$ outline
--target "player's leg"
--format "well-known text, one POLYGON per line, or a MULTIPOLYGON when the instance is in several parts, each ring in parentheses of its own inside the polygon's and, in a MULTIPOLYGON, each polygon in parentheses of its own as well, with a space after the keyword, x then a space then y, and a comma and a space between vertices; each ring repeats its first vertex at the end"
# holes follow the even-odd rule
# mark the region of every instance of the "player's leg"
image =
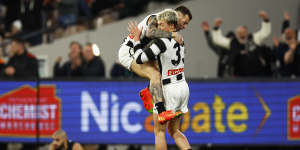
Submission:
MULTIPOLYGON (((188 111, 188 107, 187 107, 189 95, 189 89, 187 84, 185 81, 181 81, 173 84, 170 84, 163 86, 164 93, 166 100, 166 109, 169 110, 176 111, 180 111, 183 113, 187 113, 188 111)), ((182 117, 180 116, 169 121, 168 124, 167 129, 168 127, 168 132, 170 135, 174 140, 177 146, 182 150, 187 150, 191 148, 191 147, 187 139, 184 135, 179 129, 180 129, 180 121, 182 117)))
MULTIPOLYGON (((160 102, 164 102, 163 96, 161 91, 158 86, 159 85, 160 85, 161 76, 156 66, 153 62, 149 62, 144 64, 137 64, 133 57, 132 58, 133 53, 132 42, 130 45, 130 41, 127 41, 127 44, 126 42, 122 44, 119 50, 119 60, 122 65, 128 69, 134 72, 139 76, 150 80, 150 88, 149 86, 150 91, 149 93, 148 89, 147 89, 142 92, 144 92, 143 97, 141 97, 144 103, 145 108, 148 112, 152 112, 153 104, 156 104, 158 100, 160 102), (152 95, 154 94, 155 99, 153 103, 152 104, 152 101, 153 97, 148 95, 152 95), (151 92, 155 92, 157 94, 151 93, 151 92)), ((157 104, 161 106, 161 103, 157 104)))
MULTIPOLYGON (((132 55, 133 55, 133 44, 129 41, 125 41, 121 46, 118 52, 118 55, 119 61, 123 66, 129 70, 134 72, 139 76, 143 78, 145 78, 149 80, 151 79, 150 74, 144 71, 144 67, 148 67, 146 66, 153 67, 149 65, 151 64, 149 63, 143 64, 141 65, 136 63, 132 55)), ((145 109, 149 112, 152 113, 153 108, 152 97, 148 89, 148 88, 145 89, 140 92, 140 94, 141 98, 144 104, 145 109)), ((152 71, 155 72, 155 70, 152 71)), ((157 69, 156 72, 158 72, 157 69)), ((155 69, 154 67, 153 69, 155 69)))
POLYGON ((180 128, 180 121, 182 117, 178 117, 173 119, 168 122, 168 132, 170 135, 174 140, 177 146, 182 150, 190 150, 191 148, 191 147, 185 135, 179 130, 180 128))
POLYGON ((157 113, 153 113, 154 127, 155 143, 155 149, 158 150, 167 150, 167 145, 165 135, 166 124, 160 124, 158 121, 158 115, 157 113))
POLYGON ((159 115, 159 117, 158 121, 162 124, 169 120, 170 120, 177 116, 172 112, 170 111, 166 111, 165 106, 165 102, 164 98, 163 93, 161 82, 161 75, 160 73, 155 66, 155 62, 151 62, 143 64, 136 64, 136 62, 134 60, 131 65, 131 70, 137 73, 137 74, 147 78, 150 80, 150 87, 149 87, 152 98, 153 104, 154 104, 159 115))
MULTIPOLYGON (((144 71, 143 70, 143 66, 150 66, 147 64, 140 65, 135 62, 133 56, 132 58, 133 53, 133 49, 130 45, 130 41, 127 41, 122 44, 119 50, 118 55, 119 61, 123 66, 129 70, 134 72, 141 77, 145 78, 150 80, 150 76, 144 71)), ((144 104, 145 109, 149 112, 152 113, 153 109, 152 97, 148 89, 144 90, 143 91, 143 96, 141 97, 144 104)))
MULTIPOLYGON (((145 78, 149 80, 151 79, 151 74, 149 74, 152 72, 154 73, 159 71, 149 62, 144 64, 137 64, 134 60, 131 64, 130 70, 134 72, 139 76, 145 78), (150 73, 147 72, 146 72, 144 68, 146 68, 149 67, 149 69, 147 69, 150 73)), ((153 113, 153 103, 152 96, 150 92, 148 87, 144 89, 142 89, 139 93, 139 95, 144 104, 144 108, 150 113, 153 113)), ((155 74, 158 76, 161 76, 157 74, 155 74)), ((154 76, 153 74, 152 76, 154 76)))
POLYGON ((143 78, 145 78, 149 80, 152 78, 159 78, 160 76, 158 69, 154 67, 152 62, 148 62, 143 64, 138 64, 133 60, 130 66, 130 70, 134 72, 139 76, 143 78), (155 75, 157 76, 159 77, 155 77, 155 75))

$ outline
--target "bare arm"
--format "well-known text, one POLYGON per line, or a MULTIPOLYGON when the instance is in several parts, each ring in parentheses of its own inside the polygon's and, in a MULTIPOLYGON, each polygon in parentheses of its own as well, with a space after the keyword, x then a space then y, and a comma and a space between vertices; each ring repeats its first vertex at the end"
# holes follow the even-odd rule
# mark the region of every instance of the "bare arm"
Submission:
POLYGON ((151 16, 148 21, 148 28, 146 32, 146 37, 153 39, 156 38, 172 38, 172 32, 168 32, 160 30, 157 28, 158 24, 157 25, 157 20, 155 16, 151 16))

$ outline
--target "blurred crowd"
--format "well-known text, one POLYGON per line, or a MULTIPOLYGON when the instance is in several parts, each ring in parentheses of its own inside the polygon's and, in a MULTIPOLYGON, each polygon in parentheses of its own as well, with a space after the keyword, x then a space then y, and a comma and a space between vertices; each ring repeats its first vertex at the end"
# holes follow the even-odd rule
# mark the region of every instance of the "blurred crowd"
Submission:
MULTIPOLYGON (((38 77, 38 60, 34 55, 28 52, 27 48, 46 42, 51 42, 58 38, 81 32, 86 30, 93 29, 100 25, 125 18, 131 16, 135 16, 145 11, 150 1, 173 3, 179 2, 181 0, 165 0, 161 1, 155 0, 0 0, 0 77, 20 77, 24 78, 29 77, 38 77), (7 62, 2 58, 8 58, 7 62)), ((79 42, 75 41, 70 43, 69 60, 65 63, 61 65, 62 57, 57 58, 56 62, 53 67, 54 72, 53 77, 100 77, 105 78, 105 66, 103 61, 100 56, 94 54, 92 43, 88 43, 82 46, 79 42)), ((124 68, 120 63, 116 62, 111 69, 110 77, 134 77, 135 75, 124 68)))
MULTIPOLYGON (((296 77, 300 76, 300 43, 299 45, 300 35, 298 30, 290 26, 290 16, 288 12, 283 13, 282 26, 280 37, 273 37, 273 45, 268 45, 264 42, 269 38, 272 31, 272 21, 264 10, 258 13, 261 20, 260 30, 250 33, 246 25, 239 25, 236 29, 228 31, 224 36, 221 26, 223 23, 223 18, 216 18, 211 27, 207 21, 202 21, 202 27, 206 41, 211 50, 218 56, 217 77, 221 78, 244 77, 271 77, 275 78, 280 77, 296 77)), ((97 46, 92 43, 87 43, 82 46, 78 41, 74 41, 69 44, 68 60, 62 64, 62 57, 58 57, 53 65, 53 77, 95 77, 106 78, 105 67, 105 63, 101 58, 100 50, 97 54, 97 46)), ((27 51, 28 45, 23 38, 16 36, 10 36, 9 51, 6 52, 9 57, 7 61, 0 59, 0 77, 38 77, 38 61, 35 56, 27 51)), ((138 76, 123 67, 118 61, 109 69, 111 78, 134 78, 138 76)), ((13 35, 14 32, 4 34, 7 35, 13 35)), ((88 5, 88 2, 93 3, 90 1, 85 1, 88 5)), ((93 1, 94 4, 99 1, 93 1)), ((21 24, 22 21, 16 24, 21 24)), ((62 19, 66 21, 67 19, 62 19)))
POLYGON ((259 30, 250 34, 246 25, 239 25, 235 30, 228 31, 226 35, 223 35, 221 28, 223 22, 222 18, 216 18, 211 28, 207 21, 202 21, 202 27, 207 43, 210 48, 218 57, 217 77, 224 77, 296 77, 300 76, 300 43, 299 45, 300 35, 298 30, 290 26, 290 16, 288 12, 283 13, 283 19, 281 33, 281 37, 273 37, 273 45, 266 45, 265 40, 270 37, 272 31, 271 24, 272 20, 268 17, 267 12, 263 11, 258 13, 261 20, 261 26, 259 30))
MULTIPOLYGON (((54 77, 96 77, 105 78, 105 64, 101 58, 100 50, 98 53, 97 50, 97 45, 90 43, 86 43, 83 47, 79 42, 75 41, 72 41, 69 46, 69 51, 68 55, 69 59, 61 65, 62 57, 58 57, 54 65, 54 77)), ((112 67, 110 70, 110 76, 113 78, 128 78, 137 77, 135 74, 129 71, 120 64, 121 63, 116 62, 112 67)))
MULTIPOLYGON (((261 27, 257 32, 250 33, 246 25, 240 25, 234 30, 228 31, 226 35, 223 35, 221 26, 223 22, 222 18, 216 18, 211 28, 207 21, 202 21, 202 28, 208 45, 214 53, 218 56, 217 77, 223 78, 242 77, 295 77, 300 76, 300 52, 299 35, 298 30, 290 26, 290 16, 288 12, 283 13, 283 19, 281 33, 281 37, 273 37, 273 45, 265 45, 266 38, 269 38, 272 31, 272 21, 264 10, 258 13, 261 20, 261 27)), ((78 41, 74 41, 69 44, 69 51, 68 55, 69 59, 62 65, 62 58, 58 57, 53 65, 53 77, 98 77, 105 78, 105 62, 101 59, 101 55, 95 52, 97 46, 91 43, 86 43, 83 47, 78 41)), ((28 47, 22 38, 16 37, 11 37, 9 56, 9 60, 5 63, 4 59, 0 59, 0 77, 33 77, 38 76, 38 62, 34 55, 28 52, 26 47, 28 47)), ((115 78, 131 78, 137 76, 123 67, 118 61, 110 69, 110 77, 115 78)))
MULTIPOLYGON (((105 64, 102 59, 100 52, 96 44, 91 43, 87 43, 83 46, 77 41, 72 41, 69 45, 68 61, 67 59, 63 64, 62 61, 62 57, 58 57, 55 62, 53 66, 53 78, 66 77, 73 77, 71 78, 80 77, 82 78, 87 77, 94 77, 105 78, 105 64)), ((18 78, 39 78, 38 61, 36 57, 31 53, 26 48, 24 40, 17 38, 12 38, 10 46, 10 56, 7 62, 0 58, 0 78, 9 78, 13 79, 18 78)), ((115 63, 110 70, 110 76, 113 78, 131 78, 138 76, 129 71, 125 68, 118 62, 115 63)))
MULTIPOLYGON (((98 25, 111 22, 131 16, 135 16, 145 11, 149 2, 155 0, 0 0, 0 39, 1 45, 8 43, 10 38, 14 37, 18 37, 26 40, 28 45, 32 46, 40 44, 44 42, 50 42, 58 38, 90 29, 94 29, 98 25)), ((172 3, 180 2, 178 0, 163 0, 161 1, 172 3)))

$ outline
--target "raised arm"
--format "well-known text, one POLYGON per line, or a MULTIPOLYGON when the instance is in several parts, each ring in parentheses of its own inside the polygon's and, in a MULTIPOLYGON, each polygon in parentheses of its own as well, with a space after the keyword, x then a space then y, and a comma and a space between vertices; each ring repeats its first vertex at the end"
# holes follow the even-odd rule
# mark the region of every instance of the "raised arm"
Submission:
POLYGON ((229 50, 230 49, 230 45, 231 39, 226 37, 222 34, 222 32, 220 28, 221 23, 222 25, 223 20, 221 18, 217 18, 215 21, 214 26, 214 30, 213 28, 212 34, 213 42, 217 45, 221 47, 225 48, 229 50))
POLYGON ((260 30, 253 34, 253 39, 255 43, 255 44, 260 45, 261 45, 264 40, 271 34, 271 24, 269 20, 269 17, 268 17, 266 12, 265 11, 261 11, 259 14, 259 15, 263 20, 262 25, 260 30))
POLYGON ((220 52, 220 47, 217 46, 213 41, 209 25, 207 21, 203 21, 201 25, 202 28, 204 32, 205 38, 207 43, 210 48, 211 49, 216 53, 218 54, 222 52, 220 52))
POLYGON ((284 20, 282 24, 281 33, 282 35, 284 33, 285 29, 289 28, 290 26, 290 16, 288 12, 285 12, 284 15, 284 20))
POLYGON ((161 53, 163 53, 167 49, 165 44, 162 38, 158 38, 151 41, 150 43, 151 43, 149 47, 145 47, 143 50, 140 42, 140 38, 143 29, 139 29, 136 23, 130 22, 128 24, 128 30, 132 31, 130 32, 134 38, 133 37, 134 51, 134 58, 136 59, 136 63, 138 64, 142 64, 149 61, 155 60, 156 56, 161 53))

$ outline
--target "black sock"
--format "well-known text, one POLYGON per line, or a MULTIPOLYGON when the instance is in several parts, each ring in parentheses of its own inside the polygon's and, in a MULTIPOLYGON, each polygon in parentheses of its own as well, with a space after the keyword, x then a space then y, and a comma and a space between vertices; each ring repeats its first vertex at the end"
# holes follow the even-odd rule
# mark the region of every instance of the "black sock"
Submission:
POLYGON ((187 150, 191 150, 193 149, 189 149, 187 150))
POLYGON ((159 102, 155 104, 156 110, 157 108, 158 114, 159 114, 165 111, 166 111, 164 104, 164 102, 159 102))

